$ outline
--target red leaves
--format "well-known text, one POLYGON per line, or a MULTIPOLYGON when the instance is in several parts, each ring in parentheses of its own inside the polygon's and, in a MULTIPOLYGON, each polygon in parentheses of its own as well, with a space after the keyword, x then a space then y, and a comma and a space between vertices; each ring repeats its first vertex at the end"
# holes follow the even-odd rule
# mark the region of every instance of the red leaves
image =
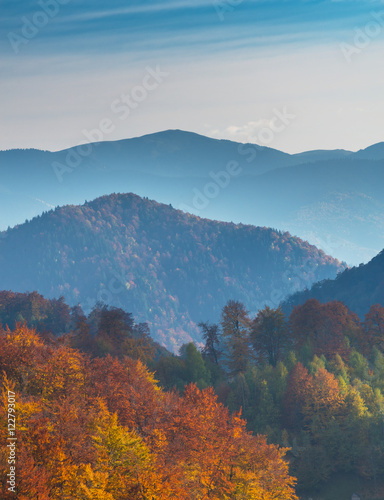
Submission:
MULTIPOLYGON (((12 364, 2 364, 9 378, 23 374, 22 383, 16 391, 18 427, 18 468, 24 470, 18 475, 17 497, 21 499, 33 498, 50 499, 74 498, 81 493, 81 498, 102 498, 113 500, 150 498, 154 500, 186 499, 252 498, 256 500, 295 500, 294 480, 289 476, 283 450, 267 444, 265 438, 253 436, 245 430, 245 421, 237 414, 232 414, 219 402, 212 388, 201 391, 193 384, 187 387, 183 396, 159 390, 153 376, 141 362, 126 358, 121 361, 110 356, 103 359, 89 360, 75 350, 59 344, 45 345, 34 332, 22 325, 14 332, 1 332, 0 339, 4 352, 12 352, 27 372, 18 372, 12 364)), ((3 459, 0 474, 5 499, 6 467, 3 459)), ((0 415, 1 429, 5 429, 6 415, 4 407, 0 415)), ((5 449, 6 431, 0 433, 0 449, 5 449)))
POLYGON ((285 417, 286 423, 290 428, 295 428, 299 429, 301 427, 303 414, 302 413, 302 409, 305 403, 307 396, 311 389, 312 379, 307 369, 299 361, 290 372, 287 383, 287 389, 284 398, 285 417))
POLYGON ((354 329, 359 328, 360 323, 358 317, 347 308, 343 303, 336 301, 322 304, 316 299, 310 299, 305 304, 295 307, 290 316, 290 323, 293 337, 297 347, 299 347, 309 341, 313 349, 313 354, 320 355, 324 354, 329 359, 337 353, 344 358, 348 355, 349 350, 345 342, 345 336, 352 333, 354 329))

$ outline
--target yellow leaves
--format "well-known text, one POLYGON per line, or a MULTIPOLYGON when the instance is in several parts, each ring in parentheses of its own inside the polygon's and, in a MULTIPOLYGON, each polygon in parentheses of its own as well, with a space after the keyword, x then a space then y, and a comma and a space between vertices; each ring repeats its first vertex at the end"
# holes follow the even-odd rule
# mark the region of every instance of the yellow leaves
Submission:
POLYGON ((36 367, 34 374, 31 378, 28 385, 28 390, 33 394, 40 395, 46 400, 68 396, 76 392, 82 391, 84 384, 84 362, 81 354, 67 347, 61 346, 53 351, 46 363, 36 367))
POLYGON ((17 388, 22 388, 24 381, 28 376, 28 373, 35 360, 41 358, 42 354, 46 348, 34 330, 29 329, 24 325, 17 323, 15 330, 11 332, 8 328, 5 330, 0 327, 0 371, 6 371, 15 383, 17 388))
POLYGON ((15 393, 14 397, 15 401, 16 433, 20 433, 27 429, 27 424, 31 417, 40 411, 41 407, 39 402, 31 398, 27 399, 22 397, 21 393, 17 392, 15 389, 15 385, 13 381, 8 379, 7 375, 4 373, 2 378, 1 401, 1 410, 0 414, 1 416, 0 420, 2 422, 0 432, 5 431, 6 427, 5 420, 6 422, 8 411, 8 392, 9 390, 15 393))
POLYGON ((235 439, 241 436, 241 435, 243 431, 243 429, 239 427, 235 427, 233 430, 233 436, 235 439))
POLYGON ((87 464, 79 471, 78 478, 78 487, 76 497, 79 500, 114 500, 114 496, 106 490, 108 482, 108 472, 93 471, 91 464, 87 464))
POLYGON ((365 404, 363 399, 355 387, 349 386, 345 399, 346 406, 346 410, 347 414, 354 418, 362 419, 368 412, 368 408, 365 404))
POLYGON ((35 347, 43 347, 44 345, 40 338, 36 332, 36 330, 27 328, 26 326, 20 323, 17 323, 15 329, 11 332, 8 327, 5 331, 8 337, 9 337, 8 342, 10 346, 14 346, 24 351, 30 351, 32 346, 35 347))
POLYGON ((148 383, 152 385, 153 389, 157 392, 161 392, 161 390, 159 386, 158 387, 158 382, 155 378, 154 373, 149 371, 147 367, 143 364, 141 360, 137 360, 136 364, 136 368, 137 372, 139 375, 144 377, 148 383))
MULTIPOLYGON (((21 393, 14 381, 15 374, 11 370, 3 379, 2 410, 2 423, 4 419, 4 391, 10 388, 16 393, 20 440, 20 461, 24 471, 20 477, 19 499, 38 498, 42 500, 154 500, 246 500, 294 500, 293 483, 283 459, 284 451, 267 444, 263 438, 253 436, 246 432, 244 421, 239 414, 231 415, 225 407, 219 403, 213 389, 200 390, 193 384, 186 388, 184 396, 161 391, 153 375, 142 362, 126 358, 121 361, 111 356, 86 362, 79 353, 63 345, 42 346, 39 356, 31 356, 32 363, 21 393)), ((35 345, 32 334, 30 346, 35 345)), ((0 467, 0 472, 4 480, 4 471, 0 467)), ((0 438, 4 441, 5 435, 0 433, 0 438)))
POLYGON ((174 498, 219 499, 245 499, 252 498, 265 500, 268 491, 287 491, 290 495, 280 498, 295 498, 288 474, 287 467, 282 457, 284 452, 267 444, 263 438, 255 438, 245 430, 245 423, 238 414, 230 415, 227 409, 217 402, 217 398, 211 389, 200 391, 192 384, 186 388, 184 397, 180 399, 170 415, 167 424, 167 448, 164 460, 173 477, 181 476, 184 486, 184 496, 174 496, 174 498))
POLYGON ((144 488, 148 491, 155 487, 154 474, 154 458, 148 447, 137 433, 119 425, 116 413, 111 415, 102 403, 98 403, 101 411, 95 418, 91 425, 93 430, 92 437, 98 453, 98 459, 93 469, 102 477, 106 474, 107 480, 103 489, 114 498, 135 498, 132 492, 144 488))
POLYGON ((154 452, 157 453, 163 450, 164 450, 168 443, 167 437, 165 433, 162 429, 154 429, 151 436, 151 447, 154 452))
POLYGON ((2 403, 2 405, 5 409, 8 405, 8 392, 15 393, 15 382, 7 376, 6 372, 3 372, 2 377, 2 388, 1 386, 2 392, 2 399, 1 397, 2 403))

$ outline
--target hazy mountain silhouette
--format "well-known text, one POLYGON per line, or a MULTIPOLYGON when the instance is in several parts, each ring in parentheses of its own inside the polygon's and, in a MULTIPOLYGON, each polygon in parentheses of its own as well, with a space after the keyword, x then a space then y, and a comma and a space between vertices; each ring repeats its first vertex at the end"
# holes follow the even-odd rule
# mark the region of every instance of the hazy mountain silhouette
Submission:
POLYGON ((284 304, 285 311, 289 313, 295 305, 303 304, 307 300, 311 298, 315 298, 324 303, 335 300, 341 301, 360 316, 364 320, 364 315, 368 312, 371 305, 379 303, 384 306, 384 249, 367 264, 347 269, 338 275, 336 279, 332 279, 319 282, 313 285, 311 289, 297 293, 287 299, 284 304))
POLYGON ((99 300, 132 312, 139 321, 149 321, 154 338, 170 349, 175 349, 187 340, 200 340, 196 325, 200 321, 217 321, 222 308, 229 299, 242 300, 253 313, 265 304, 276 306, 284 297, 321 279, 333 277, 345 267, 321 251, 296 237, 272 229, 212 221, 189 215, 165 205, 130 194, 122 195, 103 196, 82 206, 64 206, 7 231, 0 240, 0 289, 18 292, 36 291, 48 298, 64 296, 70 305, 80 303, 87 312, 99 300))
POLYGON ((19 223, 52 207, 69 203, 77 204, 93 198, 118 191, 138 193, 206 218, 274 227, 296 234, 323 248, 326 252, 351 263, 367 261, 384 246, 383 164, 384 154, 384 142, 354 153, 342 150, 326 151, 311 151, 292 155, 270 148, 213 139, 189 132, 170 130, 132 139, 95 143, 57 152, 30 150, 13 150, 0 152, 0 229, 19 223))

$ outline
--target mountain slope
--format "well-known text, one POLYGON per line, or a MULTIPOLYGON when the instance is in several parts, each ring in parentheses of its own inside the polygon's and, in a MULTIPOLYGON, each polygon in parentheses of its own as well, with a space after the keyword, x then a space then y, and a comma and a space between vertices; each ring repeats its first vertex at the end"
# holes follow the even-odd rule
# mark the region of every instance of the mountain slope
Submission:
POLYGON ((62 296, 72 305, 80 302, 85 310, 89 310, 99 300, 127 309, 140 321, 149 321, 154 339, 171 349, 175 349, 188 339, 200 340, 196 325, 201 320, 216 320, 228 299, 242 300, 252 312, 267 303, 275 306, 285 296, 318 280, 335 276, 344 266, 298 238, 271 229, 205 220, 131 194, 105 196, 82 206, 64 206, 6 232, 0 240, 0 288, 21 292, 36 290, 48 298, 62 296))
MULTIPOLYGON (((257 203, 259 214, 263 209, 266 214, 265 224, 275 227, 283 227, 316 245, 327 253, 353 263, 367 262, 384 246, 384 166, 383 161, 349 159, 318 162, 307 165, 293 166, 268 172, 258 178, 258 184, 253 190, 250 185, 241 189, 245 199, 251 198, 251 192, 257 201, 252 202, 254 207, 257 203), (265 200, 261 192, 272 191, 273 186, 273 197, 265 200), (275 226, 276 218, 280 222, 275 226)), ((249 218, 245 218, 242 222, 249 222, 249 218)))
POLYGON ((327 280, 317 283, 309 290, 297 293, 287 299, 284 304, 285 311, 289 313, 295 305, 303 304, 307 300, 311 298, 315 298, 324 303, 335 300, 342 301, 350 309, 355 312, 363 319, 365 314, 369 311, 370 306, 378 303, 384 306, 384 250, 367 264, 347 269, 333 280, 327 280))
POLYGON ((311 151, 293 155, 265 147, 214 139, 176 129, 125 140, 95 143, 57 152, 30 150, 14 150, 0 152, 0 230, 14 225, 59 205, 83 203, 87 200, 118 191, 137 193, 206 218, 273 227, 290 232, 310 241, 334 256, 353 264, 369 261, 384 245, 384 231, 374 229, 370 221, 384 221, 384 143, 380 143, 355 153, 341 150, 329 151, 311 151), (319 206, 324 214, 320 227, 317 218, 319 206), (348 197, 350 217, 345 217, 345 201, 348 197))
MULTIPOLYGON (((247 146, 229 141, 212 139, 196 134, 176 130, 162 132, 125 140, 95 143, 56 152, 33 150, 35 149, 0 151, 0 231, 39 214, 48 208, 66 204, 76 204, 121 190, 155 198, 166 203, 180 203, 180 198, 174 197, 175 193, 180 193, 182 202, 186 198, 198 179, 209 179, 209 172, 221 170, 231 160, 239 160, 240 166, 245 167, 249 155, 247 146)), ((252 170, 255 174, 267 171, 278 166, 295 164, 290 155, 268 148, 252 146, 252 156, 257 150, 257 161, 252 163, 252 170)))
POLYGON ((368 147, 359 151, 354 154, 354 158, 367 159, 377 160, 380 159, 384 159, 384 142, 381 142, 368 147))

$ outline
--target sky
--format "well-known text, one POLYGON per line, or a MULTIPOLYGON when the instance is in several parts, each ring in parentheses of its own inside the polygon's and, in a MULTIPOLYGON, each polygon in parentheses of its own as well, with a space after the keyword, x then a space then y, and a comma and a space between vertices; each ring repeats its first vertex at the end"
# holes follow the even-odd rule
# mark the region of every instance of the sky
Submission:
POLYGON ((0 149, 31 148, 58 150, 96 140, 116 140, 144 135, 167 129, 183 129, 216 138, 260 144, 292 153, 315 149, 346 149, 355 151, 384 140, 384 85, 384 1, 313 0, 182 0, 158 1, 41 0, 35 1, 1 0, 0 43, 0 106, 1 112, 0 149))

